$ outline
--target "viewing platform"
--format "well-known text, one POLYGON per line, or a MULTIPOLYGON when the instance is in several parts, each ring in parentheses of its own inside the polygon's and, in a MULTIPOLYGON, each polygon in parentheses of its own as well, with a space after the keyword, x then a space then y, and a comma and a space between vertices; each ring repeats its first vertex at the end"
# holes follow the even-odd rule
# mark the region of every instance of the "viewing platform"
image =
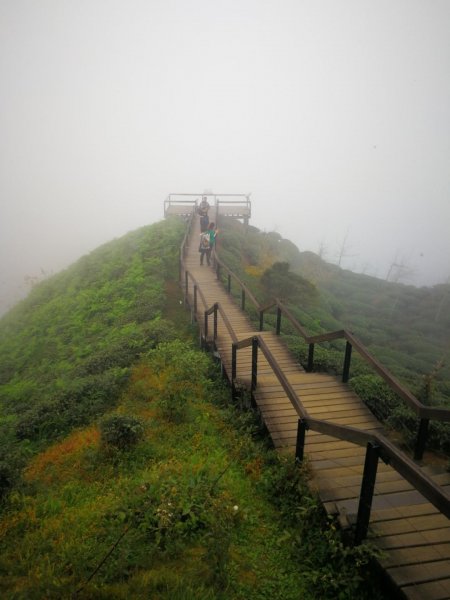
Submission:
POLYGON ((214 213, 217 221, 220 216, 232 217, 241 220, 247 225, 251 215, 251 207, 250 194, 214 194, 210 193, 196 194, 169 194, 164 203, 164 217, 171 216, 178 216, 184 218, 188 218, 192 213, 196 211, 203 198, 205 197, 214 213))

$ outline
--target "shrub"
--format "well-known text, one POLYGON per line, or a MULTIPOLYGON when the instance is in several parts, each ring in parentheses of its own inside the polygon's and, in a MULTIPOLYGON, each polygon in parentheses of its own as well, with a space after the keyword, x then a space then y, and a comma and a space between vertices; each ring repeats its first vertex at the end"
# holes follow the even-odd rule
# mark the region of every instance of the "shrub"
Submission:
POLYGON ((105 417, 100 423, 101 440, 104 445, 113 447, 121 450, 128 449, 136 445, 142 437, 144 432, 144 428, 141 420, 133 416, 116 414, 111 416, 105 417))
POLYGON ((5 462, 1 461, 0 464, 0 499, 4 497, 12 486, 13 486, 17 477, 17 473, 15 473, 13 468, 5 462))
POLYGON ((166 389, 157 402, 161 415, 168 421, 175 423, 181 423, 187 420, 187 418, 189 411, 189 401, 191 394, 190 386, 178 383, 171 389, 166 389))
POLYGON ((317 500, 308 496, 304 496, 299 504, 298 515, 298 537, 294 538, 294 543, 303 566, 303 578, 313 597, 334 599, 339 598, 373 598, 370 582, 370 570, 366 568, 373 559, 381 557, 381 552, 375 547, 368 543, 355 546, 349 546, 344 544, 341 533, 332 517, 325 517, 322 508, 317 500))
POLYGON ((16 425, 16 437, 20 440, 51 440, 75 427, 81 426, 110 409, 120 395, 123 384, 127 381, 128 373, 127 369, 113 368, 100 374, 76 379, 69 383, 50 400, 35 405, 23 414, 16 425))
POLYGON ((381 421, 386 421, 393 411, 399 404, 399 400, 394 393, 381 378, 375 375, 360 375, 351 379, 349 383, 352 388, 355 392, 366 404, 377 418, 381 421))

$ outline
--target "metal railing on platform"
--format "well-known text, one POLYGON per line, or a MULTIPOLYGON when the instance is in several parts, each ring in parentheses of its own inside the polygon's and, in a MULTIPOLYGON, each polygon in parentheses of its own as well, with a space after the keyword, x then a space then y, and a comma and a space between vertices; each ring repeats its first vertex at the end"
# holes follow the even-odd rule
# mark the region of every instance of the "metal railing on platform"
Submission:
POLYGON ((187 216, 192 210, 196 211, 202 199, 206 199, 208 203, 215 211, 216 223, 219 218, 225 216, 232 216, 243 220, 247 224, 251 216, 251 207, 250 194, 221 194, 205 193, 201 194, 181 193, 172 193, 164 200, 164 218, 170 215, 187 216))

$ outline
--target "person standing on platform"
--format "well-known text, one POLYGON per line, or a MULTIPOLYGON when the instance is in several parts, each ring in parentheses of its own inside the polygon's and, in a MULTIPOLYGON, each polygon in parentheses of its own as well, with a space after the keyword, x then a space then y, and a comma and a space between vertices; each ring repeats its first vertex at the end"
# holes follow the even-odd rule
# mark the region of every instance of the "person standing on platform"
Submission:
POLYGON ((200 228, 201 232, 207 231, 206 230, 209 222, 208 213, 210 206, 208 202, 206 197, 204 195, 198 209, 198 213, 200 217, 200 228))

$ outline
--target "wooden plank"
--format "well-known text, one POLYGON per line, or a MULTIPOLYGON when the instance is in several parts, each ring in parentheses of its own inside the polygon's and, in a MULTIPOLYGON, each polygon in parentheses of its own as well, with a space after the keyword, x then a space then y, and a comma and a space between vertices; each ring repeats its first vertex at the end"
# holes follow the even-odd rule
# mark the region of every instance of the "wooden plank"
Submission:
POLYGON ((416 584, 402 587, 402 591, 409 600, 448 600, 450 597, 450 577, 444 580, 422 584, 416 584))
POLYGON ((430 515, 417 517, 405 518, 393 520, 372 522, 371 526, 372 535, 381 536, 394 535, 419 531, 426 531, 448 527, 450 526, 446 517, 439 513, 430 515))
POLYGON ((450 562, 447 558, 442 560, 433 562, 418 563, 411 565, 389 568, 387 570, 389 574, 396 582, 400 587, 413 584, 416 585, 422 583, 426 583, 446 578, 450 572, 450 562))
MULTIPOLYGON (((398 534, 394 536, 386 536, 378 537, 374 536, 374 540, 377 546, 383 549, 387 550, 399 548, 405 548, 415 546, 423 546, 450 542, 450 527, 429 531, 417 532, 413 532, 402 534, 398 534)), ((369 536, 372 540, 372 535, 369 529, 369 536)))
POLYGON ((440 513, 431 503, 427 502, 423 504, 402 506, 377 510, 373 510, 371 514, 371 522, 375 523, 379 521, 386 521, 398 519, 404 519, 416 516, 435 515, 440 513))
POLYGON ((430 562, 445 559, 450 559, 450 543, 446 543, 442 544, 439 544, 424 546, 394 549, 389 551, 385 557, 381 558, 380 563, 385 568, 396 566, 413 565, 422 562, 430 562))
MULTIPOLYGON (((355 410, 350 411, 339 411, 335 413, 324 413, 328 416, 326 420, 335 422, 339 419, 333 417, 338 414, 340 422, 359 424, 357 423, 366 423, 368 420, 367 416, 355 410)), ((297 429, 297 418, 293 418, 288 416, 280 417, 279 418, 276 413, 265 419, 267 425, 271 424, 274 425, 282 424, 286 425, 288 429, 297 429)), ((310 413, 313 417, 316 413, 310 413)))

